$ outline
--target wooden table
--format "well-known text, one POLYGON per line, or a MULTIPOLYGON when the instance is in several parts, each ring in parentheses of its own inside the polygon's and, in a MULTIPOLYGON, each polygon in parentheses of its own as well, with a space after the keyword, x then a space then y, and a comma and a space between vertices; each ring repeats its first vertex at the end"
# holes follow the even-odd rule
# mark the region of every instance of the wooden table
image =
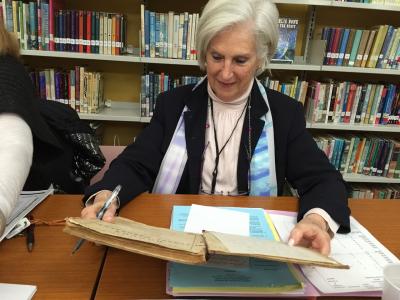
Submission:
MULTIPOLYGON (((71 251, 77 239, 62 232, 63 226, 54 226, 38 225, 35 229, 35 243, 33 252, 29 253, 27 249, 25 237, 17 237, 10 240, 5 240, 0 243, 0 283, 14 283, 36 285, 37 291, 33 299, 90 299, 96 287, 98 277, 105 255, 105 247, 97 247, 90 243, 84 244, 76 254, 71 255, 71 251)), ((64 196, 58 195, 49 197, 33 211, 34 218, 49 221, 63 219, 67 216, 79 216, 82 208, 81 196, 64 196)))
MULTIPOLYGON (((107 299, 160 298, 166 298, 170 297, 165 293, 166 281, 166 261, 125 252, 115 249, 109 249, 95 298, 97 300, 107 299)), ((233 197, 209 196, 177 195, 169 196, 143 194, 121 210, 121 216, 126 217, 155 226, 169 227, 172 209, 173 205, 189 205, 193 203, 205 205, 226 206, 259 207, 278 210, 297 211, 297 199, 288 197, 272 198, 233 197)), ((360 222, 391 251, 400 258, 400 222, 398 221, 400 209, 400 201, 394 200, 350 200, 350 206, 354 217, 360 222)))

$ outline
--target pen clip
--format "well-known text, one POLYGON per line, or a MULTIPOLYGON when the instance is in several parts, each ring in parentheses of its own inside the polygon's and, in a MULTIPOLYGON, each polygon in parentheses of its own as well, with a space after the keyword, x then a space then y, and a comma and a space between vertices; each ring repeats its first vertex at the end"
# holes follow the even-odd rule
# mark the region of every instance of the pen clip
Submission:
POLYGON ((105 202, 101 209, 100 210, 97 214, 96 217, 101 220, 103 217, 105 213, 110 206, 112 202, 118 195, 121 189, 121 185, 117 185, 115 189, 114 189, 112 193, 109 197, 105 202))

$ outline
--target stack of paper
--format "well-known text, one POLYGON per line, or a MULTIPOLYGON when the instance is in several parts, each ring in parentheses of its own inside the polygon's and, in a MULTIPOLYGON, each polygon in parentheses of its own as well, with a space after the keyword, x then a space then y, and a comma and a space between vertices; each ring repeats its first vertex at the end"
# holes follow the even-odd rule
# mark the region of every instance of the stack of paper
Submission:
POLYGON ((0 293, 1 299, 14 300, 28 300, 32 299, 32 298, 35 293, 37 289, 37 287, 32 285, 12 284, 0 283, 0 293))
MULTIPOLYGON (((351 233, 347 234, 336 234, 331 243, 331 257, 349 265, 351 269, 347 270, 329 269, 325 268, 301 266, 302 271, 309 282, 317 288, 315 296, 325 296, 329 295, 342 296, 347 295, 369 297, 380 297, 382 292, 383 284, 383 268, 386 264, 398 262, 400 260, 371 235, 371 233, 356 220, 352 216, 350 219, 351 233)), ((287 238, 291 230, 296 223, 296 214, 290 212, 272 211, 268 211, 273 223, 282 239, 287 238)))
POLYGON ((3 234, 0 238, 0 242, 6 237, 8 233, 12 231, 15 225, 31 211, 48 196, 54 192, 53 186, 46 190, 32 191, 22 191, 18 199, 15 207, 11 216, 7 220, 6 228, 3 234))
MULTIPOLYGON (((300 294, 303 290, 301 276, 295 268, 289 264, 251 258, 235 257, 222 258, 218 257, 204 266, 196 266, 173 263, 168 263, 167 286, 167 293, 177 296, 194 295, 208 295, 243 296, 273 294, 297 290, 300 294)), ((272 226, 268 224, 264 210, 255 208, 238 208, 218 209, 222 211, 227 211, 225 217, 223 212, 212 211, 219 208, 211 208, 206 214, 207 218, 195 216, 188 221, 189 211, 192 215, 191 206, 175 206, 173 210, 171 228, 178 231, 195 229, 199 230, 203 229, 221 232, 227 232, 234 226, 236 231, 244 235, 248 232, 250 236, 259 237, 272 240, 277 239, 277 235, 272 226), (237 214, 237 218, 233 217, 233 213, 237 214), (247 214, 247 224, 245 221, 247 214), (240 225, 245 223, 245 227, 240 225)), ((203 214, 205 208, 200 208, 192 205, 192 211, 200 210, 203 214)))

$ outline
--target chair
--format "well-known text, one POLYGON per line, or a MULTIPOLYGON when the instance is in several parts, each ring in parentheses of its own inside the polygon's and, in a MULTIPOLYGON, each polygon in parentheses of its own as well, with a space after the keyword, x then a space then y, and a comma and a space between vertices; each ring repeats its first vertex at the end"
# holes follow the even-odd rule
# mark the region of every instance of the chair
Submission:
POLYGON ((101 145, 100 148, 106 160, 104 167, 93 177, 92 178, 90 182, 91 185, 97 182, 102 179, 105 172, 108 169, 111 162, 114 159, 124 150, 126 146, 113 146, 101 145))

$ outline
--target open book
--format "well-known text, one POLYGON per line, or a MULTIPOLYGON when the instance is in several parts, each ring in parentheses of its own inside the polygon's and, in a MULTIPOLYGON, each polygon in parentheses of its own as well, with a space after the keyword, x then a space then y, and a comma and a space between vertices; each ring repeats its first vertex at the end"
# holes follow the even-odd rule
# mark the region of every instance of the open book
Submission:
POLYGON ((180 263, 189 264, 205 264, 211 255, 217 254, 222 255, 251 257, 276 261, 343 269, 349 267, 340 263, 315 251, 303 247, 289 246, 285 243, 263 239, 208 231, 198 234, 182 232, 151 226, 120 217, 115 217, 115 223, 109 223, 94 219, 71 218, 67 218, 64 232, 93 242, 140 254, 180 263))

